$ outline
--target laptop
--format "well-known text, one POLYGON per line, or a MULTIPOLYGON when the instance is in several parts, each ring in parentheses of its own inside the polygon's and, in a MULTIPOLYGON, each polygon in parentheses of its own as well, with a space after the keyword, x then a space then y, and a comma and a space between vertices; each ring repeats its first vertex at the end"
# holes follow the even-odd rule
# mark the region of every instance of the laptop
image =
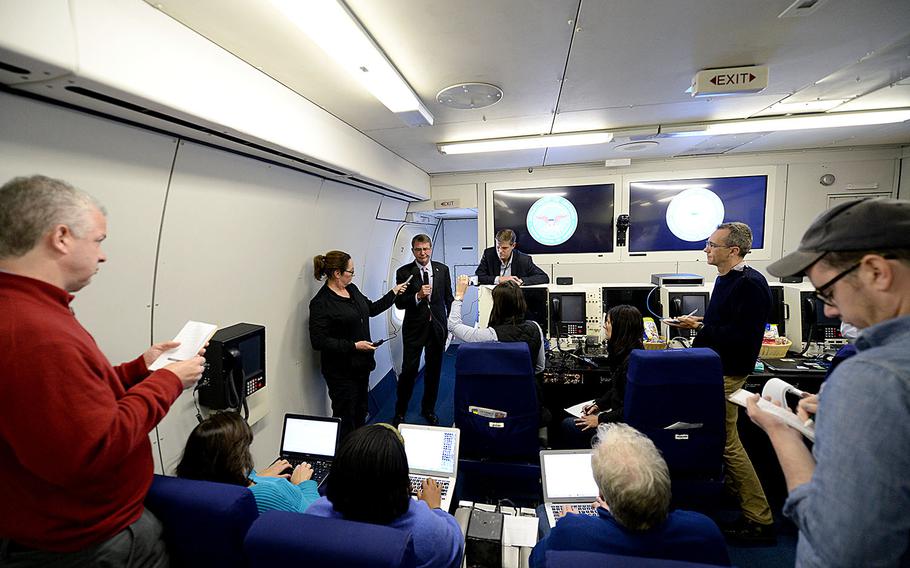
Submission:
POLYGON ((399 424, 399 430, 404 440, 404 444, 409 466, 411 496, 416 496, 425 478, 432 478, 441 486, 441 508, 445 511, 450 511, 456 480, 460 435, 460 431, 456 428, 409 424, 399 424))
POLYGON ((593 516, 597 514, 593 504, 599 495, 599 490, 593 476, 591 461, 592 449, 579 449, 575 450, 541 450, 540 457, 544 503, 550 528, 554 527, 565 505, 572 505, 578 513, 593 516))
POLYGON ((289 460, 292 468, 304 462, 309 463, 313 468, 313 474, 312 479, 320 486, 327 476, 338 445, 340 428, 340 418, 322 417, 293 414, 287 413, 284 418, 284 423, 279 458, 289 460))

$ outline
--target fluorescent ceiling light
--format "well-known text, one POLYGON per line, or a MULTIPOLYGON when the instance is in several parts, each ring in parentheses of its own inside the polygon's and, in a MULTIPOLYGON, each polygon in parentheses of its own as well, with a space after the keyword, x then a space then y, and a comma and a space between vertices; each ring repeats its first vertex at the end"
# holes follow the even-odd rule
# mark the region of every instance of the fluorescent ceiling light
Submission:
POLYGON ((433 125, 433 117, 398 71, 348 8, 339 0, 272 0, 273 5, 278 8, 285 17, 303 31, 341 67, 356 79, 375 97, 410 126, 433 125))
POLYGON ((583 132, 546 135, 539 135, 505 138, 441 143, 437 144, 438 150, 445 155, 462 154, 545 148, 602 144, 610 142, 613 137, 612 133, 601 131, 583 132))
POLYGON ((727 121, 712 123, 684 125, 675 125, 661 128, 661 134, 675 136, 703 136, 799 130, 853 126, 862 126, 903 122, 910 119, 910 108, 851 112, 834 112, 806 115, 799 115, 776 118, 763 118, 727 121))

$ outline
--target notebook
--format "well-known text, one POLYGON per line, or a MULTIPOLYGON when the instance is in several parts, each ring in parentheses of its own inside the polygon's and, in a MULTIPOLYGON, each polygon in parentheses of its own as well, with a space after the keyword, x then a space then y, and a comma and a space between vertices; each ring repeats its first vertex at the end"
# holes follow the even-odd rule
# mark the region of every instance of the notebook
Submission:
POLYGON ((578 449, 576 450, 541 450, 540 457, 544 503, 550 527, 554 527, 565 505, 571 505, 581 514, 596 515, 596 510, 593 504, 599 494, 599 490, 594 479, 591 462, 592 449, 578 449))
POLYGON ((408 461, 411 487, 411 493, 414 497, 426 477, 432 478, 441 486, 441 507, 445 512, 450 510, 456 480, 460 432, 457 428, 452 428, 401 423, 398 428, 403 438, 408 461))
POLYGON ((295 467, 303 462, 309 463, 314 470, 312 479, 320 486, 328 475, 332 460, 337 450, 340 426, 340 418, 310 416, 287 413, 284 417, 284 421, 279 459, 286 459, 295 467))

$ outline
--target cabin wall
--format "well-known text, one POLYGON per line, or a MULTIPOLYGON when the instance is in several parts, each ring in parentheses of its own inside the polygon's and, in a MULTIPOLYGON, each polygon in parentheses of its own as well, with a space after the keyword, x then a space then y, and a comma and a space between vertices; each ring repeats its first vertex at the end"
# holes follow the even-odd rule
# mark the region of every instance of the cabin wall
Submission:
MULTIPOLYGON (((318 353, 311 349, 308 331, 308 302, 322 284, 313 278, 313 256, 334 249, 345 250, 355 258, 355 284, 375 300, 390 288, 391 252, 406 213, 406 202, 280 166, 45 103, 0 92, 0 179, 39 173, 63 179, 96 196, 107 207, 109 236, 104 245, 108 257, 90 286, 78 293, 72 307, 113 364, 134 358, 152 342, 171 339, 189 318, 225 326, 244 321, 266 326, 267 387, 250 398, 256 436, 252 450, 257 467, 268 465, 277 453, 283 414, 290 411, 324 415, 330 413, 324 382, 319 371, 318 353)), ((173 472, 188 434, 197 422, 191 391, 185 391, 152 436, 159 471, 173 472)), ((391 343, 379 348, 372 384, 392 370, 391 343)), ((375 336, 386 336, 389 311, 371 321, 375 336)))

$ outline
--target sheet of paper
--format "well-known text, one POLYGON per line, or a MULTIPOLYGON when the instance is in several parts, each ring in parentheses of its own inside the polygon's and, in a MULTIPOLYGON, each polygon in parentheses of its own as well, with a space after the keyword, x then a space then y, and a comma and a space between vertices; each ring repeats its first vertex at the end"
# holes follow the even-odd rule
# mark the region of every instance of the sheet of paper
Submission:
POLYGON ((187 322, 173 340, 181 343, 178 347, 165 352, 160 356, 149 366, 149 370, 154 371, 174 362, 186 360, 194 357, 217 330, 217 325, 192 320, 187 322))
POLYGON ((537 542, 538 522, 536 518, 529 517, 509 516, 503 516, 503 523, 502 544, 505 546, 524 546, 531 547, 535 546, 537 542))
POLYGON ((594 403, 593 399, 572 406, 564 409, 566 412, 572 416, 579 418, 582 416, 582 412, 585 407, 594 403))

